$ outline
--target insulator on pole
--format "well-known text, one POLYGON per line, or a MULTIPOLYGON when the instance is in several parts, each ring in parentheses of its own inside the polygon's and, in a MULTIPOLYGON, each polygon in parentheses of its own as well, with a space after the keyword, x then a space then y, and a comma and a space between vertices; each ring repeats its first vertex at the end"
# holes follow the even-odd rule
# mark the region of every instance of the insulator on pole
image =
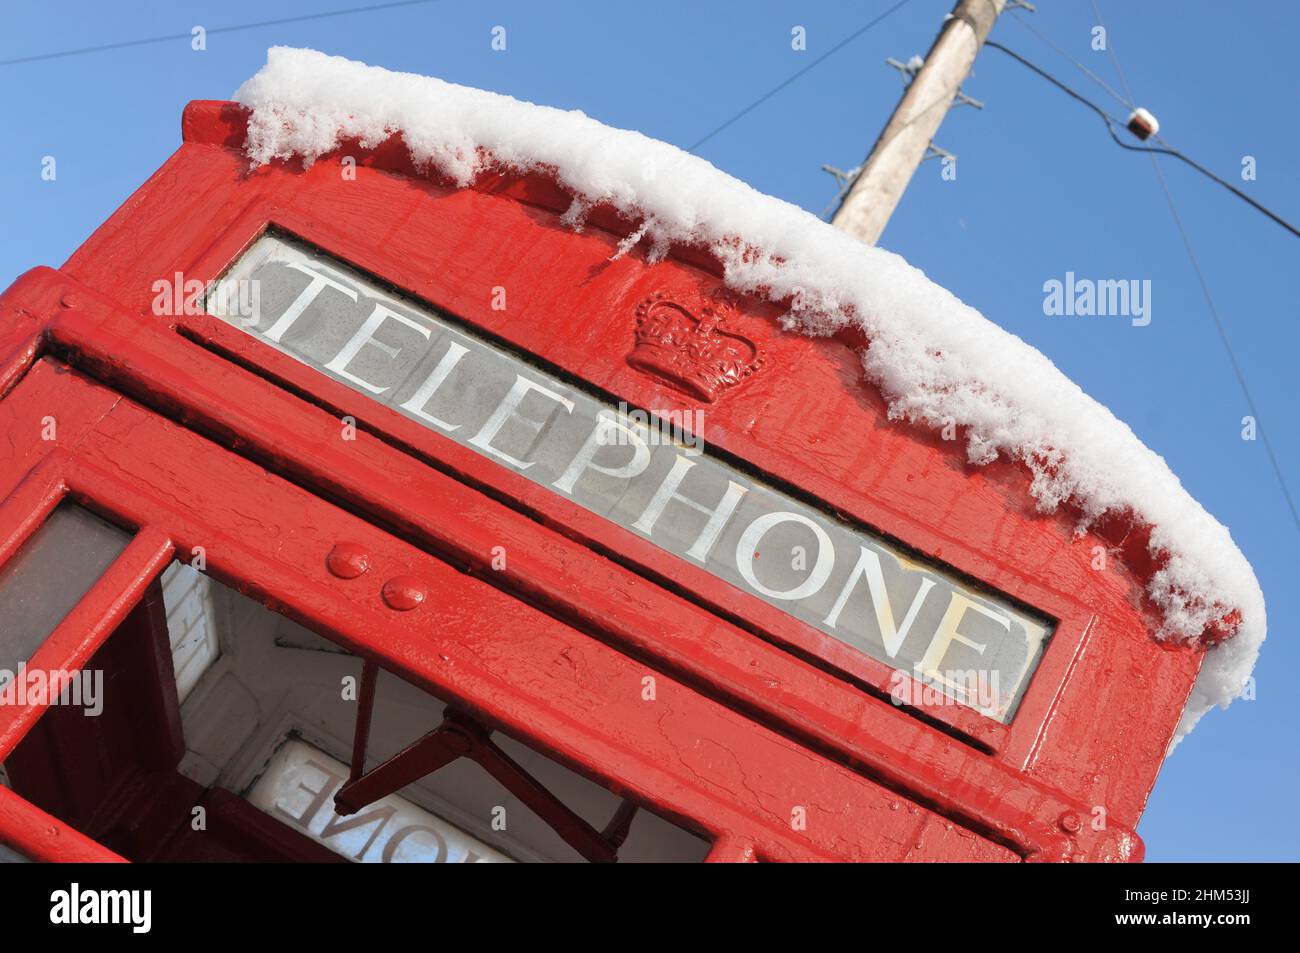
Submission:
POLYGON ((1158 132, 1159 124, 1154 115, 1144 108, 1138 107, 1132 112, 1127 121, 1127 128, 1139 139, 1145 141, 1158 132))

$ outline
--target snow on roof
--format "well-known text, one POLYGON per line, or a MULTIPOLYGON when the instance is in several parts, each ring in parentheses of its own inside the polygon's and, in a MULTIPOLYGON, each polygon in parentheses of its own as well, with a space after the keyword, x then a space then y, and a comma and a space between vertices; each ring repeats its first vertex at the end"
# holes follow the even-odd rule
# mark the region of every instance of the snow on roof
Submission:
POLYGON ((577 111, 565 111, 413 74, 397 73, 309 50, 274 47, 265 66, 234 94, 250 111, 246 149, 254 165, 298 156, 308 164, 350 139, 371 148, 399 132, 415 163, 467 187, 484 171, 546 172, 574 197, 566 222, 579 226, 587 209, 605 204, 641 226, 624 240, 621 253, 645 240, 654 259, 678 244, 706 247, 721 262, 727 286, 786 307, 785 326, 821 336, 850 323, 860 326, 871 344, 861 354, 866 378, 888 401, 891 417, 937 428, 951 421, 966 429, 968 459, 978 465, 1003 455, 1026 466, 1032 475, 1031 491, 1044 513, 1068 503, 1082 514, 1081 529, 1105 515, 1120 515, 1152 527, 1149 547, 1160 568, 1149 579, 1147 594, 1162 613, 1161 638, 1189 640, 1214 632, 1233 632, 1209 651, 1175 737, 1175 744, 1215 703, 1226 708, 1248 679, 1267 629, 1263 596, 1252 570, 1227 530, 1186 492, 1168 466, 1107 409, 1089 397, 1038 351, 983 317, 897 255, 862 243, 795 206, 758 192, 695 156, 636 132, 609 128, 577 111))

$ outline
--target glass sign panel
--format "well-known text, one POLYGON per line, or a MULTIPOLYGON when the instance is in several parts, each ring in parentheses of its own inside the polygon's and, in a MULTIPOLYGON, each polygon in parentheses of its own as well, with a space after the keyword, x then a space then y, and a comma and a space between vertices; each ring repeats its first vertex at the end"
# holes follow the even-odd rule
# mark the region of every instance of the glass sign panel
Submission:
POLYGON ((391 293, 352 267, 295 241, 265 234, 240 258, 206 296, 209 313, 380 403, 510 469, 897 670, 890 690, 898 704, 965 704, 1002 723, 1009 721, 1041 656, 1053 623, 896 546, 772 487, 717 458, 703 445, 699 414, 653 415, 601 400, 505 349, 469 333, 428 307, 391 293))
POLYGON ((333 810, 333 797, 349 776, 349 768, 316 748, 296 738, 289 738, 281 745, 246 797, 253 805, 333 851, 363 863, 511 863, 512 859, 438 816, 395 794, 379 799, 352 816, 340 817, 333 810))

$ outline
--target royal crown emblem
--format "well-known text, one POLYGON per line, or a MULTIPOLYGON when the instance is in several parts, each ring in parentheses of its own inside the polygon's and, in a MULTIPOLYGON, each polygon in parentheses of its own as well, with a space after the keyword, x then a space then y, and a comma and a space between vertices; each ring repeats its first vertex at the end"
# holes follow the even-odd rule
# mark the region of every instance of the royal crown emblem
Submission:
POLYGON ((727 329, 727 320, 736 308, 728 295, 720 292, 704 300, 698 307, 690 308, 668 298, 664 292, 658 292, 643 301, 636 310, 635 348, 627 358, 628 364, 710 403, 724 390, 735 385, 758 370, 766 357, 757 345, 741 335, 727 329))

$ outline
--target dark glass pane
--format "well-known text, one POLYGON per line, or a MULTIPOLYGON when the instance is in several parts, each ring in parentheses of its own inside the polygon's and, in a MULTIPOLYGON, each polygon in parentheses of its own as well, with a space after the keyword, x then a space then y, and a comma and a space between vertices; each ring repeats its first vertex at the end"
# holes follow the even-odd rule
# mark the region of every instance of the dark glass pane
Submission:
POLYGON ((0 567, 0 670, 15 671, 19 662, 28 660, 128 544, 133 536, 74 503, 65 502, 59 505, 45 522, 7 563, 0 567))

